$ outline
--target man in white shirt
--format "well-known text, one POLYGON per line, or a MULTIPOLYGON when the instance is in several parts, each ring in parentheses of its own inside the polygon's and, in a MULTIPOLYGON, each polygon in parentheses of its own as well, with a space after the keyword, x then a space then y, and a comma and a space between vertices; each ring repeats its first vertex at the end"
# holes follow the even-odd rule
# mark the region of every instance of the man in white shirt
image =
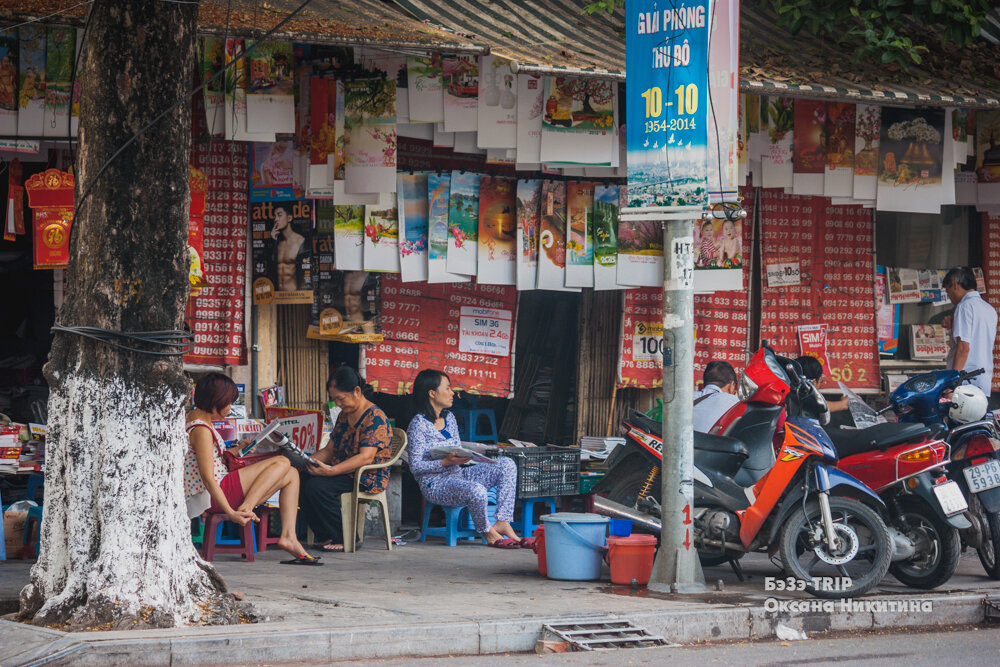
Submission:
POLYGON ((732 365, 724 361, 711 361, 706 366, 703 376, 703 389, 694 393, 693 422, 694 430, 707 433, 721 416, 740 400, 736 397, 736 374, 732 365))
POLYGON ((970 380, 990 397, 993 374, 993 354, 998 318, 996 310, 983 299, 978 291, 974 273, 968 267, 959 267, 949 270, 944 279, 944 288, 951 302, 956 306, 953 316, 944 318, 944 327, 950 329, 947 368, 957 370, 973 371, 983 368, 986 372, 970 380))

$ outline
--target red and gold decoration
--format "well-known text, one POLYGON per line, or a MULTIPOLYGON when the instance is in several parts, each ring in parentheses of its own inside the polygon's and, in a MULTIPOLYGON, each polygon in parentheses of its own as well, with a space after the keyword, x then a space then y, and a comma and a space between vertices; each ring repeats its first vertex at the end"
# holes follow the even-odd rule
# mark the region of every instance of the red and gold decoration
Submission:
POLYGON ((28 193, 29 207, 34 211, 34 269, 67 268, 69 256, 69 240, 74 211, 74 177, 71 173, 53 169, 48 169, 43 172, 33 175, 24 186, 28 193))

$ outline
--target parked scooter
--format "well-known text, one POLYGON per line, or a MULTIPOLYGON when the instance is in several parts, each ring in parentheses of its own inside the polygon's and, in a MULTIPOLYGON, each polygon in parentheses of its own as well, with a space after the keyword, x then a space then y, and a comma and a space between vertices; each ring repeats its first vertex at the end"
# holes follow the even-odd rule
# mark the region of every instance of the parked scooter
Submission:
POLYGON ((971 372, 952 370, 937 371, 917 376, 904 383, 891 394, 888 409, 894 411, 900 421, 947 427, 946 441, 951 446, 951 461, 947 467, 948 474, 958 483, 968 502, 968 515, 972 524, 960 533, 964 543, 976 549, 984 569, 992 579, 1000 579, 1000 467, 998 429, 993 415, 988 415, 986 395, 975 386, 961 384, 983 373, 983 369, 971 372), (951 400, 941 400, 947 390, 954 390, 951 400))
MULTIPOLYGON (((869 488, 850 475, 836 468, 837 453, 819 423, 830 421, 827 403, 811 383, 802 377, 793 361, 777 357, 769 348, 758 350, 739 382, 740 398, 748 403, 748 409, 731 429, 746 439, 694 433, 694 542, 704 565, 734 561, 749 551, 779 551, 787 574, 801 581, 802 589, 822 598, 854 597, 873 589, 887 572, 893 550, 891 534, 879 514, 885 505, 869 488), (776 460, 770 439, 786 396, 790 407, 784 443, 776 460)), ((610 499, 630 507, 654 504, 659 491, 656 481, 662 446, 660 424, 634 412, 625 425, 628 430, 627 443, 635 443, 653 457, 638 464, 627 446, 609 465, 605 483, 610 499)))

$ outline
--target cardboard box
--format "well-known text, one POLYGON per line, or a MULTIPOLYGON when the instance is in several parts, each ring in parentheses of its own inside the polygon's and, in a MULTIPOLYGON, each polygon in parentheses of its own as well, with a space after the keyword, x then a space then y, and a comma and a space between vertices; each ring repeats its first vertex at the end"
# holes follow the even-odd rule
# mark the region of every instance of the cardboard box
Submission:
POLYGON ((7 559, 19 559, 22 552, 25 526, 28 513, 27 511, 6 511, 3 515, 3 526, 4 530, 6 555, 7 559))

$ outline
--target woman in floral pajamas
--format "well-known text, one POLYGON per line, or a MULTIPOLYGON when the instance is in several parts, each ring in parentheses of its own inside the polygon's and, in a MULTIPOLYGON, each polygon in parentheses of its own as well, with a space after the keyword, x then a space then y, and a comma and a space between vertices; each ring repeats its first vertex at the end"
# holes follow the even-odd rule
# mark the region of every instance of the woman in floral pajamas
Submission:
POLYGON ((414 382, 413 393, 417 411, 408 428, 408 452, 410 469, 417 481, 424 497, 429 502, 445 506, 468 507, 477 532, 483 535, 490 546, 501 548, 530 548, 533 539, 520 539, 509 522, 513 517, 517 475, 515 462, 508 457, 500 457, 497 463, 484 463, 465 468, 460 467, 471 459, 453 453, 440 460, 431 460, 429 450, 433 447, 460 446, 456 419, 448 409, 452 406, 454 395, 448 376, 440 371, 425 369, 418 374, 414 382), (496 521, 491 527, 487 517, 487 491, 496 487, 496 521))

